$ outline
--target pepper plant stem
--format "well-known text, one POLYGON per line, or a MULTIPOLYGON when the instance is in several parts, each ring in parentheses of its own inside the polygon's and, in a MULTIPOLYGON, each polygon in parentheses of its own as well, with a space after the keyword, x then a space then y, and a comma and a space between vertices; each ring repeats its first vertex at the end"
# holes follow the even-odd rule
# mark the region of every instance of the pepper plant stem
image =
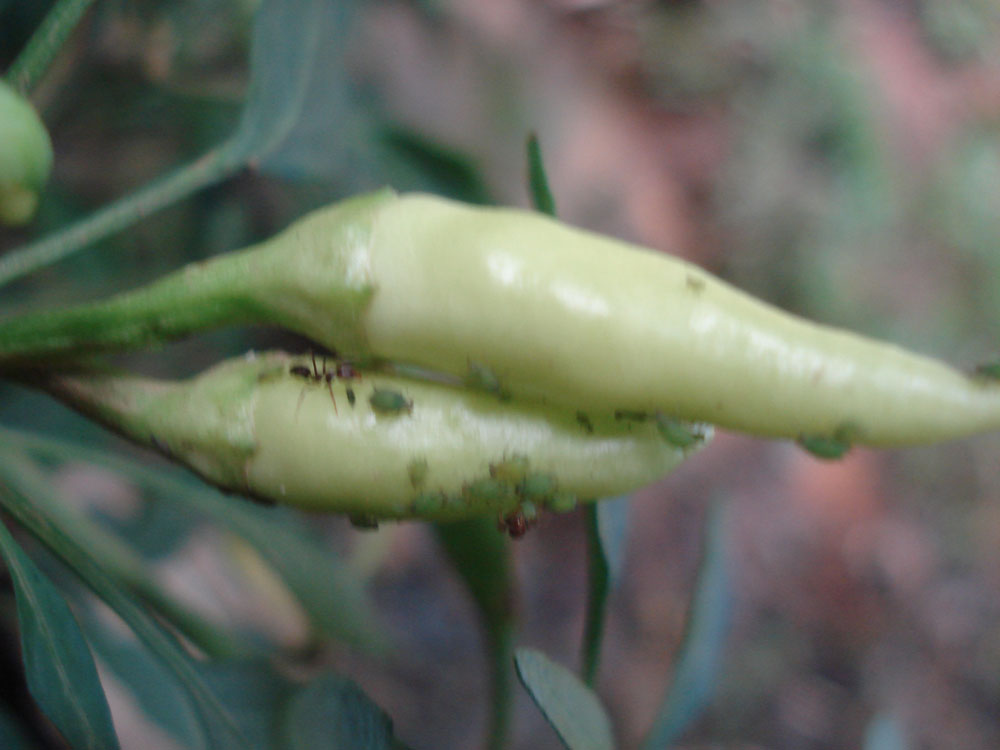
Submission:
POLYGON ((67 38, 94 0, 59 0, 49 12, 9 69, 6 76, 12 85, 22 93, 27 93, 42 76, 67 38))
POLYGON ((135 223, 137 219, 153 213, 182 199, 202 188, 214 184, 244 167, 245 160, 236 147, 236 140, 232 139, 211 150, 192 162, 99 210, 89 217, 47 237, 16 249, 0 258, 0 288, 36 270, 52 264, 135 223))

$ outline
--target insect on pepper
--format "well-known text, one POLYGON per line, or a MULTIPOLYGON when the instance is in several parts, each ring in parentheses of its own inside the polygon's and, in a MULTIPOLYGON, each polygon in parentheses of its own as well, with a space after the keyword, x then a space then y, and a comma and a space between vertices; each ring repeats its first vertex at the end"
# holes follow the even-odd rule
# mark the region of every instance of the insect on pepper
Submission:
POLYGON ((412 413, 413 408, 413 404, 412 400, 408 400, 402 393, 392 390, 375 388, 369 398, 369 402, 373 410, 379 413, 386 414, 393 414, 403 412, 412 413))
POLYGON ((221 488, 263 500, 366 519, 420 518, 443 521, 497 514, 505 517, 519 510, 527 517, 534 505, 562 513, 578 502, 627 493, 664 476, 690 453, 664 443, 652 425, 628 426, 610 418, 594 420, 594 435, 581 432, 571 412, 501 402, 490 394, 375 373, 365 375, 379 393, 405 393, 421 405, 408 419, 372 419, 364 404, 338 415, 325 397, 295 416, 293 407, 301 391, 301 378, 289 372, 297 361, 280 352, 226 361, 190 380, 171 382, 106 370, 47 371, 29 382, 142 445, 171 447, 171 457, 221 488))
POLYGON ((401 195, 385 190, 320 209, 259 246, 183 270, 147 287, 102 303, 0 322, 0 369, 39 357, 64 356, 142 346, 218 325, 257 323, 282 326, 359 360, 380 359, 466 378, 470 362, 486 362, 503 376, 503 390, 516 401, 558 405, 593 417, 618 411, 668 415, 683 422, 703 422, 764 437, 830 439, 846 424, 853 425, 853 444, 891 447, 937 442, 1000 428, 1000 382, 960 372, 936 360, 875 340, 803 320, 753 298, 687 262, 574 228, 532 212, 469 206, 428 195, 401 195), (191 314, 176 316, 179 305, 191 314))

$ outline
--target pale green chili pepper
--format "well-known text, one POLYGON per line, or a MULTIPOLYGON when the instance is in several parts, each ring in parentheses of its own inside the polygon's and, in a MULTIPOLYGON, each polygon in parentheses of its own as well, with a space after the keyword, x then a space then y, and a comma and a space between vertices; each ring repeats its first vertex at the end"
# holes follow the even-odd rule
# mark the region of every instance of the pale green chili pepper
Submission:
POLYGON ((30 103, 19 94, 7 83, 0 78, 0 224, 17 225, 25 223, 33 216, 38 200, 38 193, 47 180, 52 166, 53 155, 51 143, 47 130, 30 103))
POLYGON ((192 266, 146 288, 91 306, 0 323, 0 368, 21 361, 157 342, 216 325, 253 322, 284 326, 360 361, 380 358, 468 378, 470 363, 489 363, 489 374, 515 401, 557 404, 581 415, 581 425, 620 413, 664 414, 678 420, 709 423, 762 436, 832 438, 845 423, 852 426, 852 443, 884 446, 928 443, 1000 428, 1000 383, 966 375, 937 361, 891 345, 803 320, 759 301, 683 261, 579 230, 532 212, 473 207, 426 195, 399 196, 386 190, 317 211, 256 248, 192 266))
MULTIPOLYGON (((580 501, 622 494, 644 486, 671 471, 690 453, 664 443, 652 426, 637 428, 612 419, 595 420, 593 435, 580 431, 571 412, 550 408, 524 408, 498 401, 494 396, 427 382, 365 372, 363 382, 380 393, 405 393, 413 408, 405 418, 390 419, 360 398, 353 408, 336 408, 324 381, 309 382, 291 371, 308 360, 272 353, 228 361, 188 381, 166 382, 115 372, 37 372, 23 378, 113 429, 184 464, 218 487, 262 500, 352 516, 358 522, 391 518, 457 519, 489 514, 505 515, 519 511, 525 502, 561 513, 580 501)), ((336 379, 328 385, 339 401, 348 384, 336 379)))

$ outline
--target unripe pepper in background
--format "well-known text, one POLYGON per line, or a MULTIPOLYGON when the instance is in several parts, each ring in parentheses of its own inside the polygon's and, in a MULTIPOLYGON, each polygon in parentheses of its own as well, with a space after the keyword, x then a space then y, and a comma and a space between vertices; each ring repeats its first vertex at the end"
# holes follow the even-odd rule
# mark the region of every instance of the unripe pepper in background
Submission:
POLYGON ((30 103, 0 78, 0 224, 17 225, 26 223, 34 215, 38 200, 38 194, 49 177, 53 158, 52 146, 47 130, 30 103))

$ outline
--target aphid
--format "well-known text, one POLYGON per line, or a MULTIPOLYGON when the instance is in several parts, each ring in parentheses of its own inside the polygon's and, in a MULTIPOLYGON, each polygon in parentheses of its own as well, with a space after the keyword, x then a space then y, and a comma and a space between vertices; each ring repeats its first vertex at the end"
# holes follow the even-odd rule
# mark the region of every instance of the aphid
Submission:
POLYGON ((379 521, 377 517, 371 514, 354 514, 349 517, 351 525, 357 529, 365 531, 377 530, 379 526, 379 521))
POLYGON ((405 410, 408 413, 412 413, 413 405, 412 401, 405 398, 405 396, 397 391, 375 388, 369 399, 371 406, 376 412, 388 414, 398 413, 405 410))
POLYGON ((797 441, 803 449, 820 459, 835 460, 843 457, 850 449, 859 432, 856 426, 848 423, 840 426, 834 432, 832 436, 800 436, 797 441))
POLYGON ((354 390, 349 386, 345 386, 346 393, 349 404, 353 407, 356 401, 356 396, 354 390))
POLYGON ((644 412, 624 409, 617 409, 614 413, 614 418, 617 420, 626 420, 640 422, 644 422, 648 418, 648 414, 644 412))
POLYGON ((495 506, 502 506, 514 498, 514 490, 510 485, 492 478, 483 478, 463 485, 463 494, 475 500, 495 506))
POLYGON ((690 273, 685 276, 685 286, 694 293, 701 293, 706 287, 706 281, 690 273))
POLYGON ((514 455, 499 462, 490 464, 489 468, 490 476, 498 480, 512 484, 518 484, 523 481, 528 471, 530 463, 528 457, 521 455, 514 455))
POLYGON ((656 425, 659 432, 664 439, 673 446, 680 448, 687 448, 704 440, 704 436, 689 425, 679 420, 657 413, 656 418, 656 425))
POLYGON ((509 394, 503 389, 499 380, 495 373, 488 367, 477 362, 470 361, 468 365, 468 371, 465 378, 465 383, 467 387, 484 391, 495 395, 504 400, 509 398, 509 394))
POLYGON ((567 513, 575 509, 578 503, 577 497, 571 493, 565 491, 561 491, 555 493, 547 502, 546 507, 550 510, 556 513, 567 513))
POLYGON ((448 497, 442 492, 439 491, 435 492, 425 492, 420 494, 413 500, 412 505, 414 514, 418 517, 430 515, 439 511, 448 504, 448 497))
POLYGON ((421 488, 426 480, 429 469, 429 465, 426 458, 420 457, 410 461, 407 466, 407 471, 411 486, 415 489, 421 488))
POLYGON ((520 495, 527 500, 537 500, 542 501, 554 495, 558 487, 558 482, 554 476, 547 474, 533 474, 525 477, 519 488, 520 495))
POLYGON ((975 369, 975 375, 981 378, 989 380, 1000 380, 1000 360, 996 360, 978 365, 975 369))
POLYGON ((594 429, 593 425, 588 415, 582 411, 577 411, 575 416, 578 423, 589 433, 593 433, 594 429))
POLYGON ((521 510, 517 510, 512 513, 505 516, 501 515, 498 520, 498 530, 504 531, 513 539, 520 539, 526 534, 530 526, 529 521, 521 510))

